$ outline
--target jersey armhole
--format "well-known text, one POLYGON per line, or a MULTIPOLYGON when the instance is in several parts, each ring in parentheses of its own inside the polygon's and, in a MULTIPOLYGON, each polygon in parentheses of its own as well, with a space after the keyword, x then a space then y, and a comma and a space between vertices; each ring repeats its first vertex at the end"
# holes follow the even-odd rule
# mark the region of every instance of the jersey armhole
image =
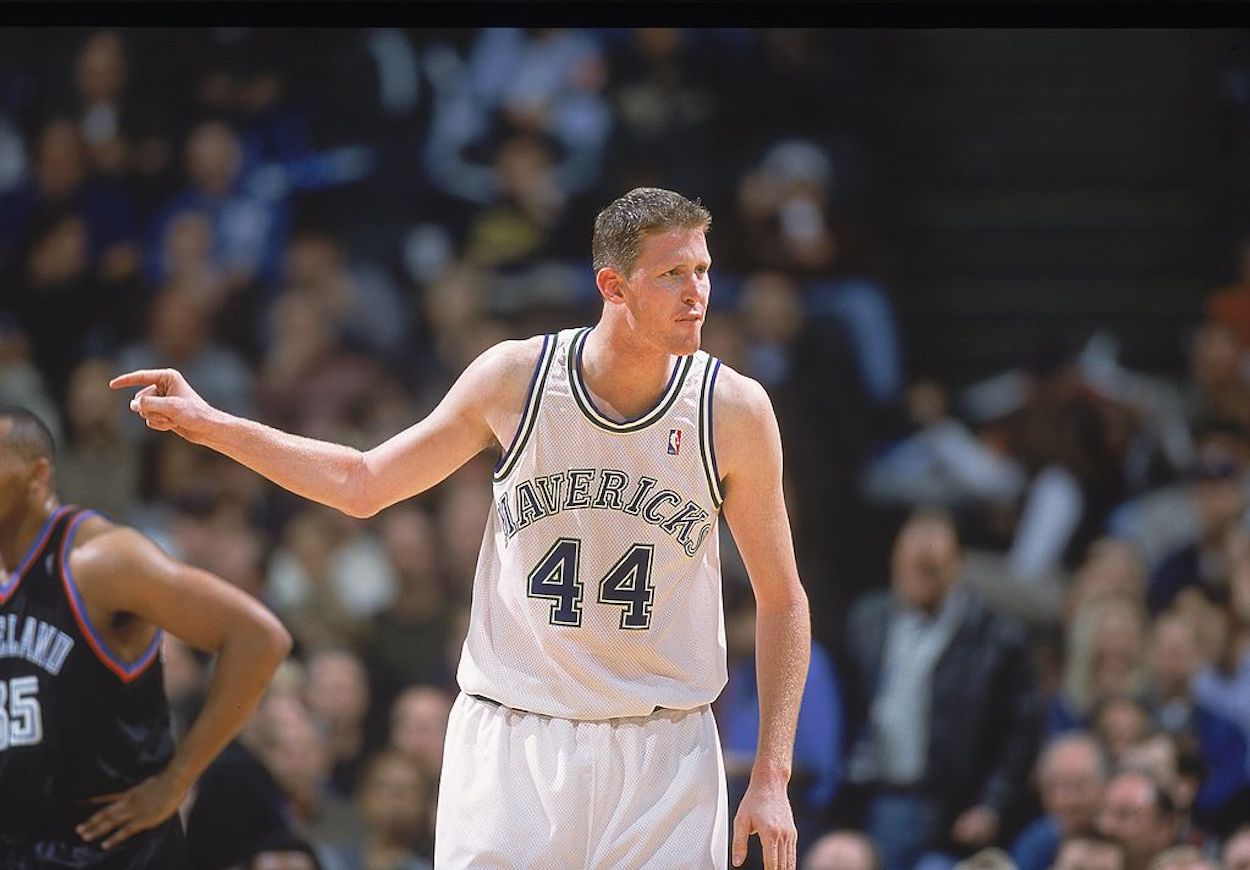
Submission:
POLYGON ((156 659, 160 649, 163 632, 158 626, 151 642, 135 661, 128 663, 109 648, 92 623, 69 565, 69 555, 79 527, 84 520, 97 513, 86 509, 73 518, 63 537, 58 556, 61 577, 65 592, 76 622, 83 636, 99 661, 125 683, 132 682, 140 677, 156 659))
POLYGON ((724 499, 723 488, 717 465, 714 443, 714 424, 713 403, 715 384, 722 360, 710 356, 704 372, 700 396, 699 434, 701 456, 713 504, 719 509, 724 499))
POLYGON ((511 442, 501 456, 493 471, 493 480, 499 482, 506 478, 516 463, 534 427, 545 382, 555 355, 557 340, 554 334, 543 335, 543 345, 535 365, 526 397, 524 408, 511 442))

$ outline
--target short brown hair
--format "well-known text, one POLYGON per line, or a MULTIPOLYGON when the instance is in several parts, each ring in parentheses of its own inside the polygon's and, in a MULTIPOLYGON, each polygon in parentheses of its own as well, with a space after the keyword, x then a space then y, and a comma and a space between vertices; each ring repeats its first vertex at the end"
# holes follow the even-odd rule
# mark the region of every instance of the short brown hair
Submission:
POLYGON ((631 190, 608 205, 596 216, 592 241, 592 264, 595 271, 607 267, 626 273, 632 270, 640 252, 643 239, 649 233, 674 229, 699 229, 706 233, 711 227, 711 214, 697 199, 692 201, 677 193, 664 189, 645 187, 631 190))

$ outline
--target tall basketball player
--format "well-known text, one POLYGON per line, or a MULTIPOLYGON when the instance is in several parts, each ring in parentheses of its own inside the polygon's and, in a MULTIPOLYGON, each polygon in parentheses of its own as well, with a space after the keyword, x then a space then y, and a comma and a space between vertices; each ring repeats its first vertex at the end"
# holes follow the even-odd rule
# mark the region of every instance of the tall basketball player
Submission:
POLYGON ((483 449, 498 446, 492 510, 478 563, 470 625, 457 677, 461 688, 449 725, 437 818, 435 863, 440 867, 724 867, 728 840, 726 785, 711 704, 726 682, 717 521, 724 512, 749 572, 757 601, 761 733, 751 781, 732 828, 733 863, 742 862, 749 834, 759 834, 767 868, 794 867, 796 835, 786 794, 797 714, 811 646, 807 600, 797 574, 781 484, 782 452, 776 419, 763 388, 698 349, 709 296, 708 211, 676 193, 649 188, 632 190, 596 218, 592 248, 603 313, 596 326, 497 344, 472 363, 429 417, 368 452, 287 434, 209 407, 175 370, 135 371, 112 380, 113 388, 141 387, 130 405, 149 425, 218 450, 296 493, 362 518, 435 485, 483 449))
POLYGON ((187 866, 177 808, 192 783, 243 724, 291 644, 288 633, 262 605, 222 580, 171 559, 146 538, 91 511, 58 504, 53 485, 53 440, 39 419, 21 409, 0 407, 0 867, 18 870, 89 867, 98 870, 176 870, 187 866), (163 686, 160 648, 163 628, 203 650, 218 653, 205 707, 175 748, 163 686))

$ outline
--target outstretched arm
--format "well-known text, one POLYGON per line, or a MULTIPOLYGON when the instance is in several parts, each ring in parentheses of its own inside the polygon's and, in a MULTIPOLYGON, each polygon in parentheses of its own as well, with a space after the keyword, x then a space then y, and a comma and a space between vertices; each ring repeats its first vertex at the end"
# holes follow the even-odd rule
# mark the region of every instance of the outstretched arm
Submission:
POLYGON ((725 500, 722 508, 747 569, 756 599, 756 663, 760 710, 760 732, 750 782, 734 821, 733 858, 735 866, 744 861, 749 834, 759 833, 766 868, 795 868, 797 837, 787 793, 792 766, 795 731, 810 655, 810 620, 807 598, 799 580, 782 488, 782 451, 778 427, 769 399, 758 383, 723 368, 715 400, 715 444, 724 479, 725 500))
POLYGON ((189 441, 215 449, 290 491, 357 517, 365 517, 434 486, 494 441, 504 443, 518 419, 539 345, 533 340, 504 342, 486 351, 466 369, 431 415, 369 451, 289 434, 248 419, 233 416, 207 404, 175 369, 134 371, 112 379, 111 388, 142 387, 131 401, 131 409, 143 417, 151 429, 174 432, 189 441))
POLYGON ((176 811, 187 790, 248 719, 275 670, 291 649, 291 638, 275 616, 251 596, 213 575, 177 562, 136 531, 92 519, 86 522, 104 529, 74 549, 70 557, 71 569, 89 611, 102 626, 111 615, 126 612, 163 628, 201 650, 218 654, 203 709, 177 748, 166 770, 121 793, 96 798, 106 805, 78 827, 78 833, 88 842, 105 836, 104 846, 109 849, 132 835, 162 822, 176 811))

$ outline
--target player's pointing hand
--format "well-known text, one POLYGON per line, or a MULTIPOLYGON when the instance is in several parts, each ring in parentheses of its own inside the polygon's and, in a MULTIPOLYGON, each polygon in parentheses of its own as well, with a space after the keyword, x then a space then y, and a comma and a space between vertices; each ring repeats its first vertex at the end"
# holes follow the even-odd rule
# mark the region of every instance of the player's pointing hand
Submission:
POLYGON ((160 431, 171 431, 192 442, 198 442, 208 424, 208 417, 212 409, 191 387, 180 373, 172 368, 128 372, 111 380, 108 386, 115 390, 131 387, 142 387, 130 401, 130 409, 141 416, 150 428, 160 431))

